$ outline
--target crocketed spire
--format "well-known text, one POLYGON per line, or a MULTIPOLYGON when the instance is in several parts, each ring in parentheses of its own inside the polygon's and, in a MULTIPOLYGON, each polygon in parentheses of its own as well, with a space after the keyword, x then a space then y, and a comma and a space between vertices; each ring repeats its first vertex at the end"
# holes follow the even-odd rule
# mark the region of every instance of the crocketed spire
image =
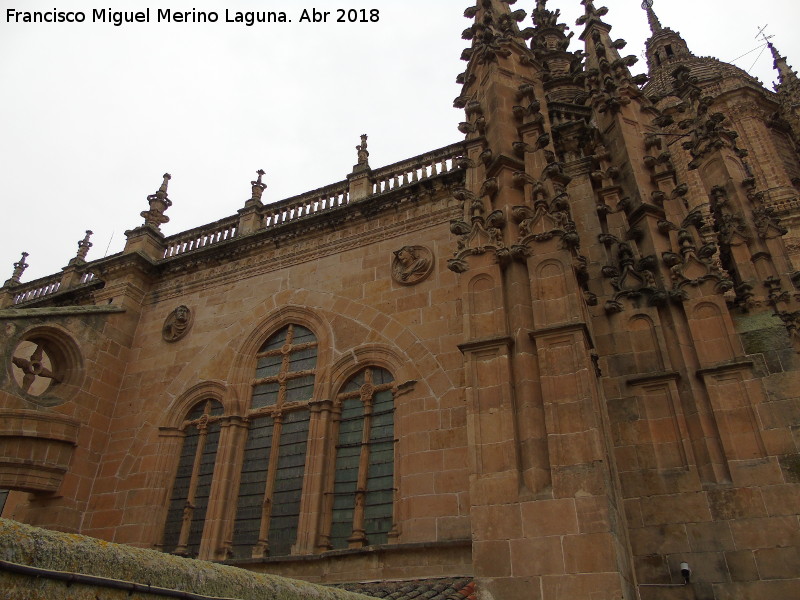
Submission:
POLYGON ((778 71, 779 83, 779 88, 781 85, 798 86, 800 83, 800 79, 797 74, 788 63, 786 58, 780 54, 776 47, 770 42, 767 43, 772 53, 774 60, 774 68, 778 71))
POLYGON ((663 28, 658 18, 653 9, 653 0, 643 0, 642 4, 642 8, 646 11, 648 15, 648 19, 651 31, 654 35, 663 30, 663 28))

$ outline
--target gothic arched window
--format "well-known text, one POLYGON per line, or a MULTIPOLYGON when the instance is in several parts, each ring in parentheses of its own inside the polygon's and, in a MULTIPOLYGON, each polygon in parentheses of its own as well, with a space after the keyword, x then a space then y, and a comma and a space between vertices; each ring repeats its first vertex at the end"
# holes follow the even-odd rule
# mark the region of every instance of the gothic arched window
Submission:
POLYGON ((376 367, 367 367, 351 378, 336 397, 336 403, 341 409, 336 450, 331 521, 329 539, 331 548, 359 547, 386 543, 393 524, 394 474, 394 415, 393 376, 387 370, 376 367))
POLYGON ((249 426, 243 462, 233 538, 233 555, 237 558, 289 555, 297 537, 309 426, 308 402, 312 400, 317 356, 317 340, 311 331, 299 325, 290 324, 271 336, 259 349, 250 410, 248 414, 249 426))
POLYGON ((197 556, 202 536, 211 488, 220 434, 220 420, 223 414, 223 407, 219 402, 209 399, 196 404, 186 417, 182 429, 184 434, 177 472, 174 480, 164 533, 163 546, 166 551, 188 556, 197 556))

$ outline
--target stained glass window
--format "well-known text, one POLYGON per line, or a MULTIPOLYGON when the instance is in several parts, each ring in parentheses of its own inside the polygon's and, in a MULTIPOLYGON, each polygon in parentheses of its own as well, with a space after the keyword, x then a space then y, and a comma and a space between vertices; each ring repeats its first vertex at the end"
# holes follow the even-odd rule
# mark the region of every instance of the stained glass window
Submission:
POLYGON ((197 556, 203 531, 213 477, 220 432, 220 419, 223 414, 223 406, 215 400, 206 400, 197 404, 186 417, 183 428, 184 436, 164 531, 163 546, 166 551, 188 556, 197 556))
POLYGON ((333 548, 345 548, 386 543, 393 524, 394 470, 394 440, 393 417, 394 412, 393 377, 385 369, 371 367, 361 371, 347 383, 337 397, 341 412, 336 451, 330 536, 330 543, 333 548))
POLYGON ((308 401, 312 399, 317 357, 317 342, 312 332, 304 327, 291 324, 269 337, 258 352, 251 407, 248 415, 250 422, 244 456, 233 538, 234 558, 289 555, 297 536, 309 427, 308 401))

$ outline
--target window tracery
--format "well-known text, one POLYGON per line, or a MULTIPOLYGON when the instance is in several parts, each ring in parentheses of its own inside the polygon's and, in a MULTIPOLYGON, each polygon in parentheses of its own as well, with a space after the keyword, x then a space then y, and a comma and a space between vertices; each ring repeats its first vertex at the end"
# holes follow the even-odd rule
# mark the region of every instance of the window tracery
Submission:
POLYGON ((319 398, 317 375, 324 371, 324 365, 318 365, 319 356, 328 356, 311 329, 290 321, 268 337, 255 353, 250 382, 250 404, 243 414, 223 408, 223 398, 232 392, 221 388, 189 390, 182 406, 193 406, 189 397, 210 398, 194 405, 183 421, 163 430, 174 433, 177 468, 168 507, 162 545, 165 551, 214 560, 265 558, 385 544, 396 534, 394 514, 394 411, 395 381, 389 370, 370 363, 371 354, 360 361, 363 366, 347 381, 331 399, 319 398), (218 473, 214 473, 218 445, 222 447, 218 473))
POLYGON ((341 407, 341 416, 338 429, 331 500, 329 546, 333 548, 360 547, 387 543, 393 524, 394 470, 394 381, 390 371, 377 367, 367 367, 349 380, 336 397, 336 404, 341 407))
POLYGON ((233 556, 239 558, 289 555, 297 536, 310 419, 307 405, 313 395, 317 356, 317 342, 313 332, 299 325, 290 324, 271 336, 258 351, 251 406, 248 416, 250 423, 244 453, 233 538, 233 556))
POLYGON ((163 549, 176 554, 194 557, 198 555, 210 496, 223 415, 223 406, 216 400, 208 399, 195 405, 186 417, 183 427, 184 436, 177 470, 173 484, 163 539, 163 549))

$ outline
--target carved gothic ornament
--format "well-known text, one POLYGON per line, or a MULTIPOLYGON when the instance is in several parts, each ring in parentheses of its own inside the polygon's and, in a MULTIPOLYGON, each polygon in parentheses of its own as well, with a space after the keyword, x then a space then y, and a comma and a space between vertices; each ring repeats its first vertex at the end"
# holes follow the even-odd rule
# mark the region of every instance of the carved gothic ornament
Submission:
POLYGON ((162 328, 162 336, 164 340, 171 343, 179 341, 187 335, 193 323, 193 316, 191 311, 186 305, 180 305, 171 312, 167 317, 162 328))
MULTIPOLYGON (((512 53, 506 46, 515 39, 522 39, 517 23, 525 19, 526 15, 525 10, 518 10, 511 12, 498 14, 491 3, 484 0, 479 0, 477 4, 465 10, 464 16, 471 19, 477 17, 476 22, 462 33, 462 38, 466 40, 472 40, 472 47, 464 50, 461 59, 468 61, 476 60, 479 64, 486 64, 498 60, 498 57, 509 57, 512 53)), ((502 0, 508 4, 512 4, 517 0, 502 0)))
POLYGON ((657 268, 657 262, 655 256, 647 256, 637 260, 632 247, 628 242, 620 241, 608 234, 603 234, 600 240, 602 244, 616 243, 617 249, 615 264, 606 265, 601 271, 604 277, 609 278, 615 291, 614 297, 606 302, 604 308, 607 315, 621 312, 624 308, 622 300, 627 298, 637 307, 642 299, 646 299, 647 303, 652 306, 663 305, 669 298, 668 293, 656 282, 655 275, 657 268))
POLYGON ((8 364, 8 370, 19 394, 34 406, 50 407, 59 405, 70 399, 77 390, 77 383, 80 377, 82 361, 80 354, 74 342, 59 330, 43 327, 26 332, 16 343, 8 364))
POLYGON ((513 220, 519 224, 519 238, 512 249, 512 254, 519 259, 527 256, 527 249, 530 244, 544 242, 554 238, 561 238, 565 248, 572 248, 577 249, 580 245, 580 239, 577 233, 576 226, 571 217, 569 206, 569 195, 565 193, 558 194, 551 202, 546 199, 546 193, 542 185, 534 186, 533 194, 534 198, 533 207, 527 206, 515 206, 512 210, 513 220))
POLYGON ((780 237, 788 233, 788 230, 780 225, 780 220, 775 214, 774 207, 758 206, 753 211, 754 222, 757 233, 760 238, 765 240, 780 237))
MULTIPOLYGON (((698 287, 707 282, 712 282, 717 293, 725 293, 732 289, 734 284, 729 275, 721 265, 717 245, 710 241, 704 244, 698 249, 695 239, 691 232, 685 228, 681 228, 678 232, 679 253, 665 251, 662 255, 663 262, 669 269, 672 282, 672 289, 670 294, 673 299, 682 300, 687 297, 686 286, 698 287)), ((685 221, 684 226, 688 228, 689 224, 685 221)))
POLYGON ((764 240, 772 239, 786 235, 789 231, 780 224, 780 220, 775 213, 775 209, 767 204, 765 200, 766 193, 762 191, 757 193, 755 179, 751 177, 744 180, 742 184, 746 191, 747 197, 753 207, 753 220, 755 229, 758 237, 764 240))
MULTIPOLYGON (((634 54, 619 58, 618 53, 609 51, 603 38, 596 30, 591 36, 594 43, 594 53, 597 67, 586 71, 588 93, 592 103, 600 113, 607 113, 615 114, 631 102, 631 98, 642 96, 641 92, 637 86, 642 85, 647 81, 647 76, 643 75, 632 76, 629 69, 639 60, 634 54)), ((625 40, 620 39, 608 42, 613 49, 620 50, 626 46, 625 40)), ((589 19, 588 13, 582 19, 589 19)))
POLYGON ((491 201, 497 194, 499 190, 499 184, 496 178, 490 178, 484 181, 478 195, 464 188, 453 189, 453 196, 462 203, 464 212, 469 220, 452 220, 450 226, 451 233, 458 236, 457 247, 454 258, 448 261, 448 269, 458 273, 465 272, 469 267, 464 257, 471 255, 480 255, 493 250, 501 264, 506 264, 510 257, 509 252, 502 239, 502 230, 505 226, 506 220, 505 214, 500 210, 493 211, 487 215, 487 205, 491 206, 491 201))
POLYGON ((789 312, 787 311, 780 311, 776 313, 786 327, 793 345, 797 353, 800 353, 800 311, 789 312))
POLYGON ((393 253, 391 269, 393 280, 402 285, 414 285, 422 281, 428 277, 433 270, 434 262, 433 255, 430 249, 424 246, 404 246, 393 253))
MULTIPOLYGON (((773 309, 776 316, 780 318, 787 330, 793 345, 798 353, 800 353, 800 310, 792 310, 797 308, 799 299, 797 294, 793 299, 791 292, 783 289, 783 283, 780 277, 776 276, 770 276, 763 283, 768 292, 768 303, 773 309)), ((797 288, 798 284, 798 271, 790 276, 793 285, 797 288)))
POLYGON ((472 215, 471 224, 464 221, 451 221, 450 231, 458 237, 457 248, 454 257, 448 261, 448 269, 458 273, 464 272, 469 269, 465 258, 472 255, 480 255, 493 251, 501 264, 506 264, 510 257, 509 252, 502 240, 502 230, 505 226, 506 220, 504 213, 497 209, 484 218, 480 213, 472 215))
POLYGON ((711 206, 719 236, 719 243, 730 246, 737 246, 749 243, 753 238, 744 215, 734 209, 729 201, 726 189, 721 186, 714 186, 711 191, 711 206))
POLYGON ((692 116, 678 123, 678 128, 688 131, 689 141, 683 143, 682 147, 689 152, 692 158, 688 165, 690 170, 697 169, 700 165, 704 157, 713 152, 726 148, 732 151, 739 159, 744 159, 749 153, 745 150, 737 146, 738 133, 726 127, 727 117, 721 113, 711 113, 710 108, 715 99, 708 96, 699 98, 697 89, 693 88, 691 82, 693 78, 688 76, 686 67, 680 67, 672 74, 676 81, 676 87, 691 96, 691 107, 690 112, 692 116))

